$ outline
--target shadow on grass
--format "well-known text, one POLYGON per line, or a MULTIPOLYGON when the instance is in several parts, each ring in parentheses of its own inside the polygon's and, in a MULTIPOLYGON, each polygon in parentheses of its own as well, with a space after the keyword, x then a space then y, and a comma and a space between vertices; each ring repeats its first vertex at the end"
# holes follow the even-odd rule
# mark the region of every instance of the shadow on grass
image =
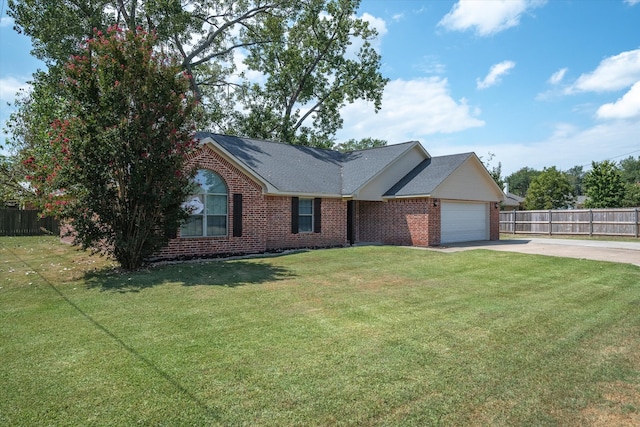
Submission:
POLYGON ((296 276, 285 268, 269 264, 260 260, 235 260, 231 261, 216 261, 197 263, 187 263, 159 266, 144 270, 133 272, 128 272, 109 270, 100 270, 87 273, 85 280, 88 288, 97 288, 103 291, 130 292, 138 292, 144 289, 170 283, 176 283, 185 286, 220 286, 232 288, 240 286, 253 285, 291 278, 296 276))

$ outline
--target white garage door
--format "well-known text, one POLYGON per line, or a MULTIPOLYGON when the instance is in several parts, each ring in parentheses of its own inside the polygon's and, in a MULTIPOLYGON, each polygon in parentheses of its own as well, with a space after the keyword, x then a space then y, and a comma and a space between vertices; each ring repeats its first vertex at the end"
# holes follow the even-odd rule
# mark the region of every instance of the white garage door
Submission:
POLYGON ((489 240, 489 228, 488 207, 488 203, 466 202, 453 202, 443 202, 441 206, 441 244, 448 243, 471 241, 484 240, 489 240))

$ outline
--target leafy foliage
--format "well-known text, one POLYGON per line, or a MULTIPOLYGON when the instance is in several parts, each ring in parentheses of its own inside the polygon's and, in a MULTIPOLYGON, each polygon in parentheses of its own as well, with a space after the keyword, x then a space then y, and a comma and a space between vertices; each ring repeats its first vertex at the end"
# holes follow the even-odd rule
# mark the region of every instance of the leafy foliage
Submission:
POLYGON ((521 197, 525 197, 526 195, 532 180, 541 173, 541 172, 529 167, 524 167, 519 170, 513 173, 505 178, 505 182, 509 184, 509 192, 517 195, 521 197))
POLYGON ((354 18, 361 0, 308 0, 304 6, 295 11, 285 20, 272 20, 263 29, 263 38, 274 42, 253 44, 246 62, 250 69, 264 74, 266 78, 265 84, 248 86, 241 99, 249 113, 240 115, 236 121, 236 126, 241 134, 299 144, 331 148, 335 132, 343 126, 339 111, 344 104, 359 99, 371 101, 376 111, 381 108, 382 92, 387 81, 379 73, 380 57, 370 43, 378 34, 365 20, 354 18), (355 39, 362 43, 356 52, 350 52, 355 39))
POLYGON ((583 182, 585 175, 584 167, 580 165, 576 165, 568 170, 566 172, 568 178, 571 184, 573 185, 575 194, 580 195, 584 193, 583 182))
POLYGON ((635 184, 627 183, 625 185, 625 195, 622 204, 625 207, 640 207, 640 183, 635 184))
POLYGON ((388 141, 369 137, 358 140, 354 139, 350 139, 333 147, 333 149, 343 152, 349 152, 366 149, 386 146, 388 141))
POLYGON ((68 100, 61 115, 53 121, 47 136, 49 144, 35 144, 24 148, 24 165, 32 172, 28 178, 41 199, 41 209, 72 221, 76 242, 86 248, 112 253, 125 269, 136 268, 150 255, 167 242, 169 234, 175 231, 186 214, 179 205, 188 196, 191 172, 186 170, 186 156, 194 148, 192 120, 195 104, 188 96, 188 78, 180 73, 180 66, 168 56, 154 50, 155 37, 143 31, 125 31, 113 26, 105 34, 97 29, 95 37, 86 42, 82 53, 73 57, 65 67, 62 89, 68 100))
POLYGON ((505 182, 502 176, 502 167, 501 162, 498 162, 497 166, 493 166, 491 163, 496 154, 489 152, 488 155, 488 159, 485 161, 481 156, 480 159, 496 184, 503 190, 505 182))
POLYGON ((625 194, 625 189, 620 172, 616 164, 610 161, 604 161, 602 162, 592 162, 592 168, 585 176, 584 181, 584 185, 588 198, 585 203, 585 207, 592 208, 615 208, 622 207, 625 194))
POLYGON ((24 180, 26 174, 23 164, 14 157, 8 156, 0 155, 0 208, 8 204, 16 204, 21 206, 33 199, 34 194, 24 180))
POLYGON ((640 155, 636 160, 633 156, 629 156, 629 157, 620 161, 620 173, 622 178, 625 183, 634 184, 640 183, 640 155))
POLYGON ((524 203, 525 208, 530 210, 543 209, 565 209, 573 205, 575 196, 574 189, 569 180, 566 173, 558 170, 554 167, 544 168, 543 171, 532 180, 526 195, 524 203))
POLYGON ((336 130, 342 126, 339 109, 346 103, 359 99, 371 100, 377 112, 380 107, 382 94, 386 81, 380 74, 380 58, 369 42, 377 35, 365 20, 354 17, 361 0, 194 0, 186 3, 175 0, 36 0, 25 1, 9 0, 9 13, 15 20, 17 30, 31 37, 34 48, 33 54, 45 62, 51 72, 66 62, 70 55, 78 55, 82 40, 92 36, 94 29, 102 31, 115 24, 125 29, 143 28, 156 34, 163 49, 179 57, 182 69, 187 72, 192 91, 205 108, 207 126, 210 130, 331 148, 336 130), (239 70, 242 58, 246 59, 247 73, 239 70), (241 104, 245 110, 236 109, 241 104))

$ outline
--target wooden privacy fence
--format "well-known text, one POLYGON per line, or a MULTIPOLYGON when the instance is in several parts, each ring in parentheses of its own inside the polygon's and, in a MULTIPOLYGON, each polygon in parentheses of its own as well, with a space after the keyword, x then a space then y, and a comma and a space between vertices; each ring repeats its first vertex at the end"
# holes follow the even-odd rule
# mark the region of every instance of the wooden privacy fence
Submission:
POLYGON ((510 211, 500 211, 500 232, 517 234, 578 235, 601 236, 623 236, 640 237, 639 208, 623 208, 619 209, 597 209, 563 210, 510 211))
POLYGON ((0 209, 0 236, 27 236, 49 234, 59 235, 59 222, 55 219, 50 217, 40 218, 39 212, 35 210, 0 209))

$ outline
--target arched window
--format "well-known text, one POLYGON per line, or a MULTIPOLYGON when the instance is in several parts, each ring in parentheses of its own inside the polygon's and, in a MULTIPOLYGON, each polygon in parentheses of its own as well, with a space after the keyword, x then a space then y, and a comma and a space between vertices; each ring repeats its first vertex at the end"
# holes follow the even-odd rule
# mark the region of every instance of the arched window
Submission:
POLYGON ((191 214, 190 218, 181 226, 181 237, 222 236, 227 235, 228 190, 226 184, 219 175, 214 172, 207 170, 199 170, 195 177, 195 183, 197 191, 183 204, 183 208, 191 214))

